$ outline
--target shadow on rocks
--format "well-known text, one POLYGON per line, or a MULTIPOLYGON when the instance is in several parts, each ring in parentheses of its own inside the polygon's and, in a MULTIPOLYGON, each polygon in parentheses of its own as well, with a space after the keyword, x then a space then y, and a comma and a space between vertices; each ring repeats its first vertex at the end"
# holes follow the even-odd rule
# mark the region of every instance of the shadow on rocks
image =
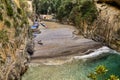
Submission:
POLYGON ((28 54, 31 56, 34 54, 34 45, 35 45, 33 40, 29 40, 31 41, 28 41, 26 48, 28 54))

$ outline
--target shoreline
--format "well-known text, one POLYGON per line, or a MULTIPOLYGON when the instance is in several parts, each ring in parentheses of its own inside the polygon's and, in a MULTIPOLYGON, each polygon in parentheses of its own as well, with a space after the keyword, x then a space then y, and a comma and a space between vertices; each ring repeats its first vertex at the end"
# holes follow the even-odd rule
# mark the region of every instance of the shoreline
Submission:
POLYGON ((95 59, 96 60, 97 59, 101 59, 102 57, 109 56, 111 54, 118 54, 116 51, 109 48, 105 46, 102 47, 98 49, 94 50, 95 51, 88 54, 80 56, 73 56, 68 58, 66 55, 66 60, 59 60, 58 58, 58 60, 54 58, 52 59, 45 59, 49 61, 44 61, 44 59, 42 63, 36 63, 38 62, 34 63, 30 63, 29 66, 36 67, 37 66, 44 65, 48 66, 46 65, 50 66, 54 66, 61 65, 72 62, 73 61, 78 60, 82 60, 83 62, 87 61, 91 61, 95 59))

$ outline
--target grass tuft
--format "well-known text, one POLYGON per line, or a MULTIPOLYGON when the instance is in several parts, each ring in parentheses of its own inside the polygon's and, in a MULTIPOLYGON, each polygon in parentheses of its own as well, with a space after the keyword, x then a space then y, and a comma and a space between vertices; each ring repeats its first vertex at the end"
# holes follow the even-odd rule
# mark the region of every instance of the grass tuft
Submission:
POLYGON ((10 21, 6 20, 5 19, 4 23, 9 29, 11 26, 11 25, 10 21))

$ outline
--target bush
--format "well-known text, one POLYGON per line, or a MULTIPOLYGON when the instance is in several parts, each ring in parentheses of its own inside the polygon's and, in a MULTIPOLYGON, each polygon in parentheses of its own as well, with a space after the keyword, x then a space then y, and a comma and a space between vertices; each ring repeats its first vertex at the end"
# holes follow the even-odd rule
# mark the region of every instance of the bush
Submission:
POLYGON ((8 38, 7 31, 4 30, 0 30, 0 43, 4 43, 8 42, 8 38))
POLYGON ((14 18, 22 19, 22 17, 18 14, 16 14, 16 18, 14 15, 14 18))
POLYGON ((7 5, 7 15, 11 17, 14 15, 13 9, 12 9, 11 5, 7 5))
POLYGON ((17 8, 17 12, 20 14, 22 14, 22 10, 19 8, 17 8))
POLYGON ((11 26, 11 25, 10 21, 6 20, 5 19, 4 23, 9 29, 11 26))
POLYGON ((3 17, 1 12, 0 15, 0 20, 3 21, 3 17))
POLYGON ((21 22, 20 27, 24 27, 24 25, 29 24, 27 20, 28 19, 25 19, 21 22))
POLYGON ((80 26, 81 18, 81 16, 79 6, 77 6, 73 8, 69 16, 70 21, 77 27, 80 26))
POLYGON ((4 9, 4 5, 2 4, 0 4, 0 9, 4 9))
POLYGON ((11 1, 7 0, 5 0, 6 7, 7 15, 11 17, 14 15, 13 9, 11 5, 12 5, 11 1))
POLYGON ((82 19, 83 19, 88 22, 92 23, 96 18, 97 20, 97 10, 94 3, 91 1, 86 1, 84 2, 83 2, 81 7, 80 10, 82 19))

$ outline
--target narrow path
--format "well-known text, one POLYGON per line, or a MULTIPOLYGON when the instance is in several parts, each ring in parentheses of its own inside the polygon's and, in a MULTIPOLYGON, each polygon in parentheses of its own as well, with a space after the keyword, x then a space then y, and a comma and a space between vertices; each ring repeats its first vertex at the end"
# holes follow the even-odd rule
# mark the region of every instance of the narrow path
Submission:
POLYGON ((48 27, 48 29, 42 28, 41 26, 38 28, 41 28, 41 34, 38 34, 36 38, 34 39, 35 43, 35 52, 33 56, 32 57, 32 61, 30 62, 35 63, 49 63, 52 59, 52 61, 54 60, 58 60, 63 61, 73 56, 84 55, 89 53, 90 52, 86 53, 86 52, 91 49, 96 49, 101 47, 102 45, 99 43, 93 41, 93 40, 82 38, 84 37, 79 36, 73 37, 73 34, 72 33, 74 30, 73 26, 60 24, 59 23, 51 22, 44 22, 48 27), (43 45, 38 44, 38 41, 40 41, 40 39, 43 44, 43 45))

